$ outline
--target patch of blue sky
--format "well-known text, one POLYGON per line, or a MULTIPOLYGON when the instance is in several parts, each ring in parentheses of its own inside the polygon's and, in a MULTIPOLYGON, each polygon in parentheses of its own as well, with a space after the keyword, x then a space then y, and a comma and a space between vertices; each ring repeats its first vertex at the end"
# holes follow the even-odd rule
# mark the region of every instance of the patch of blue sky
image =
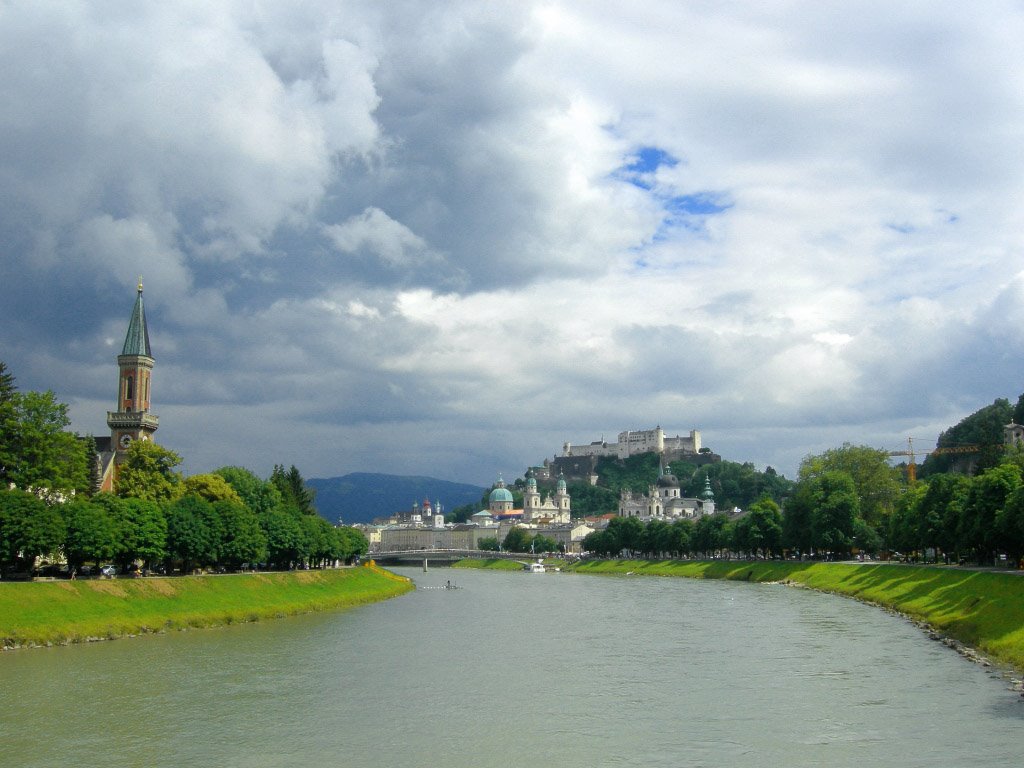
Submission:
POLYGON ((636 152, 627 158, 627 162, 612 173, 612 177, 618 180, 626 182, 646 191, 652 191, 655 186, 657 170, 662 167, 672 168, 679 164, 679 160, 664 150, 656 147, 640 147, 636 152))
POLYGON ((688 195, 683 195, 665 199, 664 206, 667 212, 678 216, 702 216, 719 214, 733 207, 733 202, 724 193, 707 191, 688 195))
POLYGON ((672 168, 679 164, 679 160, 660 148, 654 147, 640 147, 632 158, 632 162, 624 166, 622 170, 634 173, 652 173, 662 166, 672 168))
POLYGON ((665 150, 654 146, 641 146, 628 156, 625 163, 610 174, 612 178, 628 183, 649 193, 653 199, 659 203, 665 214, 652 238, 653 243, 670 239, 673 231, 683 230, 693 233, 704 232, 706 217, 723 213, 735 204, 727 193, 716 191, 702 191, 684 195, 671 195, 672 190, 657 183, 657 171, 662 168, 675 168, 681 161, 665 150))

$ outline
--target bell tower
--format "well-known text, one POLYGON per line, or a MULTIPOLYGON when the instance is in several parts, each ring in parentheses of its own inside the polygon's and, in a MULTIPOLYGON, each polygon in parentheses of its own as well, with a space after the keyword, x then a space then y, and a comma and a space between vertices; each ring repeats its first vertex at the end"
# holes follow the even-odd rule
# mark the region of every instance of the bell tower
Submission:
POLYGON ((111 431, 111 448, 115 453, 115 464, 123 463, 128 448, 134 440, 150 440, 158 426, 158 417, 150 412, 151 376, 155 360, 151 354, 150 344, 143 303, 143 284, 140 276, 135 304, 131 315, 125 340, 121 353, 117 358, 119 370, 117 410, 107 413, 107 424, 111 431))

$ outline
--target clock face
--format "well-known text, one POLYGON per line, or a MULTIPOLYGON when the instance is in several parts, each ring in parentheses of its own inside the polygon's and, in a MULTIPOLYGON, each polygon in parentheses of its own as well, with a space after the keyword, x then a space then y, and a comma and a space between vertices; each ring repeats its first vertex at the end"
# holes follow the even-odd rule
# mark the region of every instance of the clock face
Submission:
POLYGON ((128 448, 132 441, 131 435, 125 434, 120 437, 120 445, 124 448, 128 448))

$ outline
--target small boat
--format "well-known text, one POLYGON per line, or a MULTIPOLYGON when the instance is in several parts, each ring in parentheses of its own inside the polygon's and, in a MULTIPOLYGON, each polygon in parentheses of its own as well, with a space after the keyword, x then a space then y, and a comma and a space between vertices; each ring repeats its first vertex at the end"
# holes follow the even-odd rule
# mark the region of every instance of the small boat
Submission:
POLYGON ((541 561, 536 561, 538 562, 528 564, 525 568, 528 572, 533 573, 545 573, 546 571, 545 567, 541 561))

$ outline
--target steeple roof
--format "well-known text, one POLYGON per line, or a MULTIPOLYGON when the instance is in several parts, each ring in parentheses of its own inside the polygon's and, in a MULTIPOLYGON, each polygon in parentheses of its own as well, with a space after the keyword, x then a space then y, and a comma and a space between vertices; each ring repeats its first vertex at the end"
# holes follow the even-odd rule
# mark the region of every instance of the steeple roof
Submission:
POLYGON ((137 289, 137 296, 130 320, 121 355, 139 355, 152 357, 142 297, 143 291, 141 277, 137 289))

